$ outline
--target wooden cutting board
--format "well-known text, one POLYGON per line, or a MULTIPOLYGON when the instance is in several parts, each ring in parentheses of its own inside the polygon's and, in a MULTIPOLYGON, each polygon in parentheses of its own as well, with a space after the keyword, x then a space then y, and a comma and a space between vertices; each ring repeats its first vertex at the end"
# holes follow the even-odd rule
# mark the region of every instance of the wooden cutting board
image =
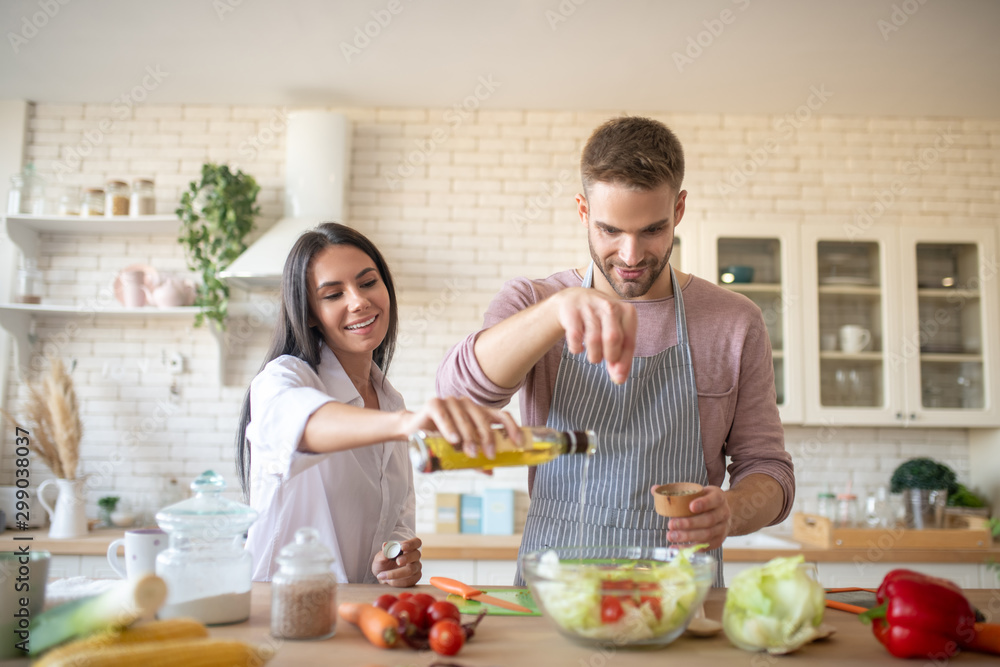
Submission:
POLYGON ((538 616, 542 615, 527 588, 480 588, 483 592, 494 597, 521 605, 532 610, 531 614, 506 609, 495 605, 481 603, 475 600, 466 600, 457 595, 449 594, 446 599, 456 605, 462 614, 478 615, 484 609, 488 615, 505 616, 538 616))

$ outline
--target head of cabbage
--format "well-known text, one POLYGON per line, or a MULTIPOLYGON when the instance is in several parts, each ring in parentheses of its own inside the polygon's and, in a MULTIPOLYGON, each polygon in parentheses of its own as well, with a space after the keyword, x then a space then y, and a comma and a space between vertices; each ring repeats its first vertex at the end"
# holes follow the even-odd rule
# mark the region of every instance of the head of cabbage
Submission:
POLYGON ((816 628, 822 622, 825 606, 825 589, 809 574, 809 566, 805 566, 803 555, 774 559, 763 565, 745 570, 733 577, 728 587, 723 616, 723 628, 732 643, 742 649, 749 651, 765 650, 771 653, 786 653, 797 649, 812 638, 816 628))

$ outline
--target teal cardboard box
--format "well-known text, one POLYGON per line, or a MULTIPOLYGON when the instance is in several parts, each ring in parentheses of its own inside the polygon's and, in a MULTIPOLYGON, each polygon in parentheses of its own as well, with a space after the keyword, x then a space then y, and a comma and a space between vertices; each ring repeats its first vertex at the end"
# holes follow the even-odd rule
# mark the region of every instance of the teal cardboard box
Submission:
POLYGON ((513 534, 514 518, 514 491, 510 489, 487 489, 483 492, 482 521, 482 534, 505 535, 513 534))
POLYGON ((482 533, 482 508, 483 500, 480 496, 468 494, 462 494, 460 504, 460 533, 478 534, 482 533))

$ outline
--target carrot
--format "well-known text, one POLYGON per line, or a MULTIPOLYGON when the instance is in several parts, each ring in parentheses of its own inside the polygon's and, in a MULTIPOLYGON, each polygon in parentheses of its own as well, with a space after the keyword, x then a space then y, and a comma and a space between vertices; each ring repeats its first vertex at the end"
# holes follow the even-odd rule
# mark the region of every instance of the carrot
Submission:
POLYGON ((964 647, 976 651, 988 653, 1000 654, 1000 624, 992 623, 976 623, 975 626, 976 633, 974 639, 964 647))
POLYGON ((344 620, 357 626, 371 643, 381 648, 392 648, 397 642, 399 637, 398 632, 399 622, 385 610, 371 605, 344 602, 339 605, 338 610, 340 617, 344 620))

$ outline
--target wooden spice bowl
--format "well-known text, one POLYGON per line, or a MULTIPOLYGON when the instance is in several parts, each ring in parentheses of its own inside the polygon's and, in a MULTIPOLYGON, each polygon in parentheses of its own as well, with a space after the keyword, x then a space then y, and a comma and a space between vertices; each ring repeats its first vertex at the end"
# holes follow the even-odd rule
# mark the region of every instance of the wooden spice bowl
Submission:
POLYGON ((672 483, 653 487, 652 491, 655 509, 658 514, 668 517, 685 517, 694 515, 689 506, 691 501, 704 495, 704 487, 696 483, 672 483))

